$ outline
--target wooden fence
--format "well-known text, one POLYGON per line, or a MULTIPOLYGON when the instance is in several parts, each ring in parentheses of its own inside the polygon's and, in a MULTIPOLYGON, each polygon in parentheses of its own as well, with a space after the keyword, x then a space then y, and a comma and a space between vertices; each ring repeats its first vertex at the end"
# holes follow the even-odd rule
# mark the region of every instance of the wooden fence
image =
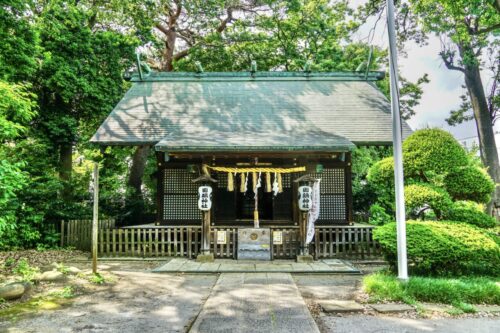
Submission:
MULTIPOLYGON (((151 225, 119 228, 115 228, 114 220, 104 220, 99 223, 98 242, 98 252, 101 257, 181 257, 194 258, 201 252, 201 226, 155 226, 151 225)), ((309 248, 315 259, 334 258, 359 258, 364 259, 380 256, 380 249, 378 244, 373 240, 372 231, 375 227, 363 225, 353 226, 320 226, 316 228, 315 238, 309 248)), ((271 231, 272 259, 294 259, 299 252, 300 241, 298 227, 272 227, 271 231), (281 242, 274 242, 274 232, 281 232, 281 242)), ((89 251, 91 247, 91 220, 73 220, 61 222, 61 246, 73 246, 79 250, 89 251)), ((211 227, 210 248, 216 258, 237 259, 237 227, 211 227), (217 242, 218 236, 225 236, 225 242, 217 242)))
POLYGON ((328 258, 359 258, 363 259, 381 256, 379 244, 373 238, 372 232, 374 228, 373 226, 361 226, 347 226, 343 227, 331 226, 325 226, 317 227, 315 231, 314 245, 315 255, 315 259, 328 258))
POLYGON ((100 230, 98 240, 98 251, 101 256, 112 257, 124 256, 129 257, 186 257, 191 258, 196 257, 200 250, 201 238, 201 227, 194 226, 184 227, 159 227, 152 226, 148 227, 138 227, 115 229, 106 229, 100 230))
POLYGON ((294 227, 292 228, 271 228, 272 257, 274 259, 284 259, 295 258, 299 253, 300 248, 299 227, 294 227), (275 232, 281 232, 281 244, 276 244, 276 243, 273 237, 275 232))
MULTIPOLYGON (((91 251, 91 240, 92 224, 92 220, 63 220, 60 227, 61 233, 61 239, 60 243, 61 247, 66 246, 72 246, 80 250, 87 251, 91 251)), ((115 221, 111 219, 107 220, 99 220, 99 230, 103 230, 115 228, 115 221)))
POLYGON ((216 258, 223 258, 236 259, 237 247, 237 238, 238 228, 214 227, 216 228, 211 228, 210 247, 211 251, 216 258), (219 232, 224 232, 226 240, 225 244, 218 244, 217 240, 219 232))

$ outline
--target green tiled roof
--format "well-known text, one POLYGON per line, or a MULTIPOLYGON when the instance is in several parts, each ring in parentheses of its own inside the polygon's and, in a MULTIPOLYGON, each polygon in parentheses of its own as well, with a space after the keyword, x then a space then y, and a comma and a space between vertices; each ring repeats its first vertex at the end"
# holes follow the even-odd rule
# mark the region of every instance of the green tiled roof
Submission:
POLYGON ((180 134, 172 133, 166 136, 155 146, 156 150, 169 152, 182 151, 197 151, 201 152, 212 151, 273 151, 277 152, 292 151, 307 151, 340 152, 349 151, 355 147, 353 143, 343 137, 329 133, 323 132, 232 132, 217 132, 209 131, 197 133, 187 134, 180 134))
MULTIPOLYGON (((392 138, 390 106, 387 100, 372 82, 384 76, 377 72, 369 73, 367 79, 362 73, 258 73, 247 73, 155 73, 141 81, 134 77, 133 85, 92 137, 91 142, 114 145, 125 145, 158 144, 157 149, 166 151, 197 150, 301 150, 344 151, 352 148, 352 144, 391 144, 392 138)), ((403 122, 403 137, 409 136, 411 129, 403 122)))

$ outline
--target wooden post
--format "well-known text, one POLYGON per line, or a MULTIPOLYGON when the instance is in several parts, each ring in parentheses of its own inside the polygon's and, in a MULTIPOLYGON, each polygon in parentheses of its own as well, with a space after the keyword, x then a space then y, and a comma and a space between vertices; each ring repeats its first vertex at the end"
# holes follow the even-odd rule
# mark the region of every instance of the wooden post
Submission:
POLYGON ((302 211, 301 210, 300 219, 300 230, 299 235, 300 233, 300 254, 303 255, 309 255, 308 247, 306 243, 307 237, 307 228, 308 212, 302 211))
POLYGON ((201 251, 203 255, 209 255, 210 253, 210 217, 211 211, 203 211, 202 232, 202 247, 201 251))
POLYGON ((99 175, 98 164, 99 163, 95 162, 93 172, 94 180, 93 203, 93 211, 92 234, 92 270, 95 275, 97 272, 97 251, 98 229, 98 209, 99 187, 99 175))

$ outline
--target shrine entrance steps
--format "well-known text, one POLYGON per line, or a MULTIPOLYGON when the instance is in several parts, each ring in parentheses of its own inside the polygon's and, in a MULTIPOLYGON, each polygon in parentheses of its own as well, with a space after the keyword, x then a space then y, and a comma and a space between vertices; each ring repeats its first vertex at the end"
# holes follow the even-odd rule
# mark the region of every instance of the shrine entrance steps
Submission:
POLYGON ((253 332, 274 333, 316 333, 320 332, 290 273, 223 273, 219 277, 202 309, 194 321, 189 331, 191 333, 210 333, 214 332, 241 333, 253 332))
POLYGON ((361 274, 361 272, 348 261, 336 259, 327 259, 311 262, 313 263, 300 263, 290 260, 259 261, 245 260, 216 259, 213 263, 200 263, 193 260, 176 258, 152 270, 154 273, 201 273, 205 274, 210 273, 270 273, 274 272, 279 273, 298 273, 321 274, 361 274))

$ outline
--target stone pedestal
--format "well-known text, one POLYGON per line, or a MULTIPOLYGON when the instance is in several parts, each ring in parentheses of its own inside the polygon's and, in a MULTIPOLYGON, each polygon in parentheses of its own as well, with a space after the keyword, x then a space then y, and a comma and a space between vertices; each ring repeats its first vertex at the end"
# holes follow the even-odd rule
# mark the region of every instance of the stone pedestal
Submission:
POLYGON ((314 260, 312 255, 297 255, 296 260, 297 263, 312 263, 314 260))
POLYGON ((213 253, 210 253, 206 254, 199 254, 197 257, 196 261, 198 262, 205 263, 210 262, 214 262, 214 255, 213 253))
POLYGON ((267 228, 238 228, 238 251, 237 256, 238 260, 242 260, 246 259, 253 260, 271 260, 271 237, 270 239, 271 230, 267 228))

